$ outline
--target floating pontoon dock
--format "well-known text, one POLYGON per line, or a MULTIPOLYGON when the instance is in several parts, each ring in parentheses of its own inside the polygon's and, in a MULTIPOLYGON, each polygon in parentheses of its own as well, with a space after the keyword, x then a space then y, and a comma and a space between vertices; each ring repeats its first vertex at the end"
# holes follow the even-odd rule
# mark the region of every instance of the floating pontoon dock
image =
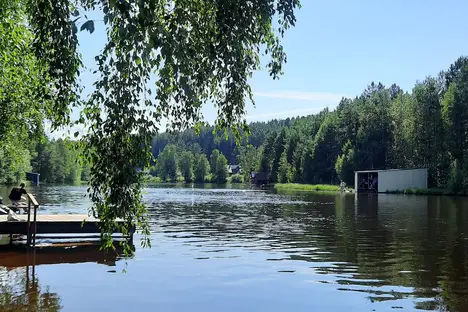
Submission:
MULTIPOLYGON (((100 220, 87 215, 73 214, 39 215, 37 213, 39 205, 33 195, 28 194, 28 201, 27 214, 21 215, 17 215, 20 221, 8 221, 6 215, 0 215, 0 235, 10 235, 10 239, 14 234, 27 235, 27 246, 35 246, 36 242, 36 234, 62 234, 66 235, 73 234, 96 234, 100 233, 100 220), (33 216, 31 215, 33 209, 33 216)), ((130 226, 129 234, 132 239, 134 232, 134 228, 130 226)), ((116 220, 117 225, 124 225, 124 220, 116 220)))

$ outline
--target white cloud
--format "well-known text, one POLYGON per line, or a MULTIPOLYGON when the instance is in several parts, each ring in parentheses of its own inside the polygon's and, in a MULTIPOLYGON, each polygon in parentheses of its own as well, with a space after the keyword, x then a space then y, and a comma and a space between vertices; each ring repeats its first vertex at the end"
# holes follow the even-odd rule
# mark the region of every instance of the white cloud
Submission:
POLYGON ((71 127, 64 127, 51 132, 51 125, 49 121, 46 121, 44 125, 46 135, 51 139, 57 139, 61 138, 64 139, 66 138, 73 139, 75 138, 74 133, 77 132, 79 133, 78 138, 82 137, 82 135, 86 133, 86 128, 82 125, 75 125, 71 127))
POLYGON ((336 108, 342 98, 347 96, 342 94, 322 92, 281 91, 271 91, 265 92, 254 92, 254 96, 258 98, 258 102, 254 110, 258 109, 258 113, 256 114, 246 116, 247 120, 252 121, 266 121, 272 119, 282 119, 320 113, 319 112, 326 108, 332 110, 336 108), (260 101, 260 98, 269 98, 274 100, 272 101, 260 101))
POLYGON ((305 101, 318 102, 334 102, 338 103, 344 95, 340 94, 333 93, 319 92, 307 92, 285 91, 278 91, 274 92, 254 92, 255 97, 264 97, 280 99, 285 99, 305 101))
MULTIPOLYGON (((255 97, 276 99, 278 101, 273 101, 274 105, 270 102, 266 103, 255 103, 258 105, 248 107, 248 111, 255 114, 246 115, 246 119, 250 121, 265 121, 273 119, 283 119, 313 114, 317 114, 325 108, 334 109, 345 95, 333 93, 321 92, 280 91, 272 92, 254 92, 255 97), (288 99, 295 102, 287 102, 288 99), (291 108, 286 111, 285 108, 291 108)), ((53 132, 50 131, 50 123, 46 121, 45 128, 47 136, 52 139, 65 138, 67 137, 73 139, 75 131, 80 133, 79 138, 87 131, 83 125, 64 128, 56 130, 53 132)), ((203 106, 202 112, 204 116, 204 120, 213 123, 216 118, 216 110, 209 104, 203 106)), ((159 132, 165 132, 168 120, 162 119, 159 123, 159 132)))
POLYGON ((318 107, 315 107, 303 109, 290 110, 271 113, 260 114, 254 115, 250 115, 246 116, 246 119, 252 121, 262 121, 274 119, 283 119, 307 115, 320 113, 319 112, 328 107, 328 108, 332 109, 332 107, 330 106, 322 106, 318 107))

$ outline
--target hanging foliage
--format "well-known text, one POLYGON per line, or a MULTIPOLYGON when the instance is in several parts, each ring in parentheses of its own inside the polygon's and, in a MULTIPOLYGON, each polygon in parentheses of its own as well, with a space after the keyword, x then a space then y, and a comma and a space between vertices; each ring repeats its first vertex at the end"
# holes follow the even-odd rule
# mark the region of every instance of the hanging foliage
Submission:
POLYGON ((86 158, 91 163, 90 194, 93 203, 92 212, 102 220, 102 239, 106 246, 111 246, 111 234, 117 218, 136 223, 145 235, 149 233, 145 208, 141 201, 141 173, 136 169, 149 167, 151 159, 151 136, 159 131, 160 122, 163 118, 168 120, 168 128, 174 130, 196 125, 201 119, 201 105, 208 102, 216 105, 218 113, 216 124, 218 128, 230 128, 238 138, 241 127, 246 131, 245 113, 246 101, 254 101, 248 80, 260 66, 260 55, 268 55, 270 59, 266 66, 274 80, 281 74, 286 57, 280 40, 287 29, 295 24, 294 10, 300 6, 299 0, 105 0, 58 1, 30 0, 28 4, 31 25, 35 36, 34 45, 38 59, 47 63, 48 75, 52 81, 51 92, 46 94, 54 103, 51 113, 54 128, 70 124, 70 109, 78 104, 82 109, 78 123, 86 126, 89 130, 83 137, 86 158), (78 78, 81 61, 77 51, 77 33, 79 29, 93 33, 97 25, 79 11, 102 10, 107 34, 107 41, 101 54, 96 56, 99 77, 94 86, 94 91, 88 101, 80 103, 78 78))

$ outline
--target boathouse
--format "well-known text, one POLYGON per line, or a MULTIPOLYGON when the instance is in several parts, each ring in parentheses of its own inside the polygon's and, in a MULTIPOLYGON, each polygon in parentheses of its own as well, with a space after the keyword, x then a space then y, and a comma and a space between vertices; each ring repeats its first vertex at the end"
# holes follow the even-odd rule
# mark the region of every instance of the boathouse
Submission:
POLYGON ((259 186, 268 184, 268 173, 262 172, 251 172, 251 184, 253 184, 259 186))
POLYGON ((26 179, 30 181, 32 181, 33 184, 38 185, 39 185, 40 175, 39 173, 26 172, 26 179))
POLYGON ((355 190, 359 193, 382 193, 396 191, 403 191, 410 188, 427 188, 428 173, 428 169, 391 169, 387 170, 375 170, 355 171, 355 190))

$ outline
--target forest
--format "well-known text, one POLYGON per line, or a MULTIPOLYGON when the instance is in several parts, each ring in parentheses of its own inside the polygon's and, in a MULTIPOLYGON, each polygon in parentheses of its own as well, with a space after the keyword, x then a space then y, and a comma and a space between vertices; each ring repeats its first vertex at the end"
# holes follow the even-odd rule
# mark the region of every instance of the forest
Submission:
POLYGON ((26 172, 31 172, 40 173, 40 183, 67 184, 74 184, 83 181, 88 181, 90 173, 90 166, 81 159, 80 152, 76 147, 76 142, 61 139, 55 140, 51 140, 44 138, 36 142, 32 142, 30 146, 22 149, 20 145, 17 149, 21 149, 21 156, 13 159, 9 158, 4 158, 0 163, 0 184, 12 184, 24 179, 26 172))
POLYGON ((468 188, 468 57, 461 57, 446 70, 441 72, 435 77, 427 77, 421 81, 417 81, 410 92, 402 90, 396 83, 388 87, 374 82, 367 86, 361 94, 353 98, 343 98, 334 111, 326 109, 319 114, 289 119, 250 123, 250 136, 244 136, 238 145, 232 134, 217 131, 211 126, 202 127, 198 134, 192 129, 177 133, 161 133, 152 140, 152 150, 156 160, 169 144, 175 152, 209 156, 215 150, 226 156, 229 163, 241 165, 245 179, 253 171, 268 172, 270 182, 320 184, 335 184, 342 180, 352 185, 355 170, 401 168, 429 168, 429 187, 448 188, 456 192, 466 192, 468 188))
MULTIPOLYGON (((343 98, 333 111, 326 109, 318 114, 302 117, 249 124, 249 134, 242 134, 242 140, 237 142, 233 134, 208 125, 179 132, 165 132, 154 136, 152 141, 153 165, 148 173, 164 181, 209 182, 225 183, 227 179, 226 165, 231 164, 241 165, 243 178, 236 176, 234 181, 247 180, 252 171, 268 172, 270 183, 338 184, 341 179, 349 185, 353 183, 353 170, 399 168, 429 168, 429 187, 447 188, 461 193, 468 190, 468 74, 468 57, 461 57, 446 70, 441 72, 435 77, 429 77, 417 82, 411 92, 405 91, 395 84, 388 87, 374 82, 367 86, 361 94, 353 98, 343 98)), ((89 166, 81 163, 75 145, 68 141, 34 139, 26 147, 1 150, 0 183, 10 183, 21 177, 22 173, 30 170, 41 173, 41 181, 53 183, 71 183, 88 179, 89 166), (12 158, 4 157, 8 153, 16 155, 12 158)))

